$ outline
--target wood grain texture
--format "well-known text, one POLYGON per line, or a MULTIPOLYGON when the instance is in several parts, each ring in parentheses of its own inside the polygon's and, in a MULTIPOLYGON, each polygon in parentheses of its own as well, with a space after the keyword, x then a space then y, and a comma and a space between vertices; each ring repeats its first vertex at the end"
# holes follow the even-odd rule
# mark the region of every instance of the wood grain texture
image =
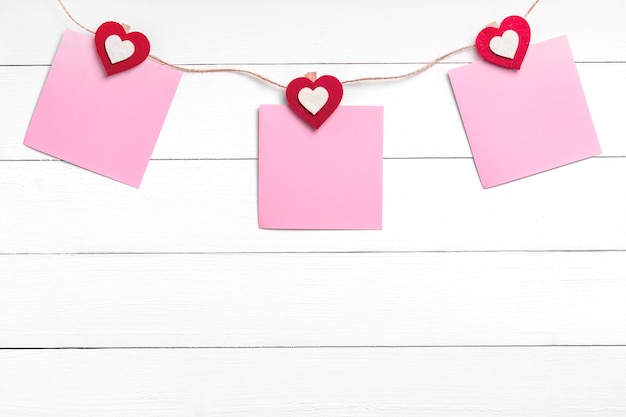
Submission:
POLYGON ((417 160, 388 160, 384 162, 383 231, 287 231, 259 229, 257 225, 257 161, 152 161, 139 191, 62 162, 5 162, 0 165, 0 191, 6 200, 3 204, 4 215, 0 220, 4 238, 0 242, 0 253, 233 252, 421 251, 540 250, 626 250, 626 235, 623 231, 626 194, 620 191, 621 179, 626 177, 626 167, 621 158, 593 158, 503 186, 484 191, 480 185, 471 159, 417 160))
MULTIPOLYGON (((481 189, 447 76, 447 70, 477 59, 475 52, 461 53, 418 77, 387 83, 347 85, 343 104, 385 106, 384 219, 383 231, 266 231, 257 228, 257 106, 284 102, 283 91, 235 74, 184 75, 140 190, 133 189, 22 146, 23 137, 63 30, 74 27, 54 0, 9 0, 0 17, 0 415, 14 417, 195 416, 481 416, 602 417, 626 415, 626 303, 626 192, 626 151, 623 98, 626 93, 626 37, 622 34, 626 4, 621 0, 542 0, 530 17, 534 42, 568 34, 604 155, 489 190, 481 189)), ((406 73, 439 55, 472 42, 484 24, 526 11, 532 0, 355 1, 306 3, 286 0, 224 2, 152 0, 64 1, 80 21, 95 29, 103 20, 120 20, 149 35, 155 54, 172 62, 210 67, 235 66, 256 71, 284 83, 311 70, 343 78, 406 73)))
POLYGON ((622 279, 626 266, 625 252, 537 253, 416 253, 308 254, 92 255, 0 256, 0 276, 5 277, 0 295, 0 345, 6 347, 134 347, 347 346, 517 345, 626 344, 626 331, 624 327, 626 290, 622 279))
MULTIPOLYGON (((301 1, 275 0, 262 4, 241 0, 212 4, 199 0, 186 0, 179 4, 166 0, 128 0, 91 1, 63 0, 77 19, 93 30, 105 20, 122 20, 150 37, 153 53, 169 61, 184 64, 220 64, 367 63, 426 62, 442 54, 473 43, 479 30, 487 24, 513 14, 524 14, 534 0, 475 0, 470 3, 453 0, 433 2, 407 2, 403 0, 347 2, 320 0, 313 5, 301 1)), ((590 6, 588 2, 565 0, 543 0, 529 17, 535 42, 567 33, 576 47, 575 58, 580 61, 626 61, 626 40, 622 33, 622 13, 625 4, 620 0, 597 0, 590 6)), ((3 63, 15 65, 45 64, 50 63, 62 31, 68 27, 79 29, 65 16, 55 0, 34 0, 23 2, 12 0, 0 18, 0 25, 23 38, 18 44, 2 38, 3 63)), ((459 60, 476 59, 473 52, 453 57, 459 60)))
POLYGON ((62 416, 67 417, 116 417, 120 415, 174 417, 199 416, 351 416, 492 416, 541 417, 566 416, 618 417, 626 414, 626 401, 623 388, 626 384, 626 347, 602 348, 567 348, 325 349, 268 349, 206 350, 202 349, 130 350, 93 350, 0 352, 0 366, 2 370, 0 413, 16 417, 62 416))
MULTIPOLYGON (((248 78, 232 74, 187 75, 183 77, 153 155, 153 159, 202 159, 257 158, 257 117, 259 104, 286 104, 283 91, 270 87, 248 78)), ((472 157, 446 72, 458 64, 439 65, 423 75, 400 82, 347 85, 343 103, 349 105, 384 105, 385 130, 384 153, 385 158, 417 158, 472 157)), ((0 67, 0 88, 10 106, 0 114, 0 138, 0 160, 47 159, 51 157, 23 146, 22 141, 49 67, 0 67)), ((626 156, 626 143, 619 133, 621 128, 621 108, 614 105, 626 95, 626 64, 591 63, 577 65, 603 151, 603 156, 626 156)), ((374 74, 390 75, 410 71, 413 65, 315 65, 319 73, 340 74, 343 79, 374 74)), ((242 66, 264 73, 287 78, 304 74, 311 66, 294 65, 290 66, 242 66)))

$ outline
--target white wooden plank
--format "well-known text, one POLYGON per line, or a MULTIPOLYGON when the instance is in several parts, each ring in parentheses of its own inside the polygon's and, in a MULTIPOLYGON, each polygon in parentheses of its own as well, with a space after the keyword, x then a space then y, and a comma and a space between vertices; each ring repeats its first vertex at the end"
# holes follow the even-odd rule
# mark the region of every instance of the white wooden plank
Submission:
POLYGON ((172 417, 195 416, 309 416, 314 417, 349 416, 399 416, 417 415, 440 416, 586 417, 616 417, 626 415, 626 347, 607 348, 350 349, 206 350, 147 350, 0 351, 0 395, 0 414, 15 417, 63 416, 68 417, 117 417, 122 415, 172 417))
POLYGON ((472 160, 385 160, 384 165, 383 231, 284 231, 260 230, 257 225, 257 161, 152 161, 143 184, 138 190, 62 162, 0 162, 0 193, 3 197, 0 221, 0 253, 180 252, 373 251, 626 249, 625 219, 626 193, 621 192, 626 169, 622 159, 603 159, 594 158, 488 190, 482 190, 472 160))
POLYGON ((398 254, 100 255, 0 256, 0 347, 131 347, 205 346, 218 347, 263 346, 550 345, 626 344, 626 320, 625 252, 617 253, 470 253, 398 254))
MULTIPOLYGON (((155 159, 168 158, 257 158, 257 112, 260 104, 284 103, 284 92, 247 78, 230 74, 216 75, 184 75, 153 155, 155 159)), ((471 157, 470 151, 447 76, 450 65, 441 65, 422 75, 402 81, 387 83, 369 83, 346 87, 344 105, 381 105, 385 107, 385 157, 471 157)), ((24 136, 47 72, 47 67, 0 67, 0 94, 7 104, 0 113, 0 159, 49 159, 50 157, 22 145, 24 136)), ((623 129, 620 105, 616 105, 626 93, 626 64, 579 64, 579 71, 604 154, 608 156, 626 156, 626 144, 620 133, 623 129)), ((314 67, 321 73, 334 73, 348 79, 370 73, 392 74, 409 71, 413 67, 406 65, 332 65, 314 67)), ((265 66, 254 68, 264 73, 278 75, 285 80, 302 74, 312 67, 302 66, 265 66)))
MULTIPOLYGON (((176 2, 147 0, 94 2, 65 0, 68 7, 81 22, 94 30, 102 21, 115 20, 126 22, 149 36, 154 54, 172 62, 198 64, 221 63, 401 62, 426 62, 437 56, 473 42, 477 33, 488 23, 513 14, 523 14, 534 1, 530 0, 501 1, 497 0, 408 2, 402 0, 347 2, 320 0, 313 4, 284 0, 274 0, 267 2, 232 1, 207 4, 199 0, 188 0, 176 2)), ((577 61, 610 61, 626 59, 626 40, 622 35, 622 17, 626 11, 626 4, 620 0, 599 0, 592 3, 566 0, 543 0, 529 18, 533 31, 533 39, 538 41, 564 34, 571 34, 577 61)), ((65 15, 55 0, 12 1, 6 3, 0 18, 0 31, 8 36, 0 36, 0 64, 43 64, 50 63, 62 31, 66 28, 78 29, 65 15)), ((475 58, 474 52, 458 55, 457 59, 465 60, 475 58)))

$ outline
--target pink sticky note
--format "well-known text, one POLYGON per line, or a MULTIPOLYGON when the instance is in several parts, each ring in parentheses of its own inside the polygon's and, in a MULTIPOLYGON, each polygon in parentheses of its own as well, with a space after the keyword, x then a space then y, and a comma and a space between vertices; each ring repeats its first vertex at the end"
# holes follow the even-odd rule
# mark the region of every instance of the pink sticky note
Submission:
POLYGON ((600 154, 601 150, 567 38, 564 36, 531 45, 519 71, 502 68, 481 60, 449 71, 449 76, 482 185, 488 188, 600 154))
POLYGON ((135 187, 139 186, 181 77, 180 72, 148 60, 133 69, 108 77, 97 54, 93 37, 66 30, 63 36, 25 136, 24 145, 135 187))
POLYGON ((258 214, 260 228, 285 229, 382 229, 382 181, 383 107, 339 106, 333 114, 318 130, 314 130, 296 116, 286 105, 261 105, 259 113, 259 179, 258 214))

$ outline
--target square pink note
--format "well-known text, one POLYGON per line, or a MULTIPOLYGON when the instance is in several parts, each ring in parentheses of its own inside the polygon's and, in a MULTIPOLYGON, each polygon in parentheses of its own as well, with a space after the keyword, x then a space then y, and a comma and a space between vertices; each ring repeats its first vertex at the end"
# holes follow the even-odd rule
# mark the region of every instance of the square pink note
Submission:
POLYGON ((383 107, 339 106, 333 114, 318 130, 314 130, 300 119, 286 105, 261 105, 259 112, 259 188, 258 205, 259 227, 275 229, 382 229, 382 183, 383 107))
POLYGON ((32 148, 100 174, 135 187, 139 186, 181 77, 181 73, 149 60, 130 70, 108 77, 97 54, 93 37, 66 30, 63 36, 25 136, 24 144, 32 148))
POLYGON ((531 45, 519 71, 502 68, 481 60, 449 71, 449 76, 482 185, 488 188, 600 154, 601 150, 567 38, 564 36, 531 45))

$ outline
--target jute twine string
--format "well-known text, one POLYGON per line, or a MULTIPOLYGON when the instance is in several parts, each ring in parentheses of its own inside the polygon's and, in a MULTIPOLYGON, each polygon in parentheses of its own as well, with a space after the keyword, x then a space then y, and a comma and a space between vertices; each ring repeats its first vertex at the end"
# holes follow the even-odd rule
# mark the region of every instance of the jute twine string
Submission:
MULTIPOLYGON (((421 67, 411 72, 395 76, 377 77, 366 77, 353 79, 341 82, 344 84, 366 81, 379 81, 400 79, 417 75, 426 71, 443 60, 451 56, 463 51, 475 48, 474 43, 457 49, 440 56, 425 64, 421 67)), ((535 0, 532 5, 525 14, 524 19, 528 16, 539 2, 541 0, 535 0)))
MULTIPOLYGON (((215 73, 224 72, 244 74, 258 79, 264 82, 277 87, 285 89, 286 86, 258 73, 251 71, 242 69, 230 68, 203 69, 186 67, 170 63, 150 53, 149 57, 154 61, 165 66, 184 72, 193 73, 215 73)), ((381 81, 402 79, 420 74, 426 71, 438 63, 447 58, 460 52, 474 48, 474 43, 454 50, 438 57, 425 64, 421 67, 413 71, 403 74, 391 76, 379 76, 356 78, 342 81, 342 84, 346 84, 369 81, 381 81)), ((89 33, 94 34, 96 32, 88 28, 79 22, 69 11, 62 0, 57 0, 67 16, 79 27, 89 33)), ((535 0, 523 17, 526 18, 533 10, 540 0, 535 0)))

